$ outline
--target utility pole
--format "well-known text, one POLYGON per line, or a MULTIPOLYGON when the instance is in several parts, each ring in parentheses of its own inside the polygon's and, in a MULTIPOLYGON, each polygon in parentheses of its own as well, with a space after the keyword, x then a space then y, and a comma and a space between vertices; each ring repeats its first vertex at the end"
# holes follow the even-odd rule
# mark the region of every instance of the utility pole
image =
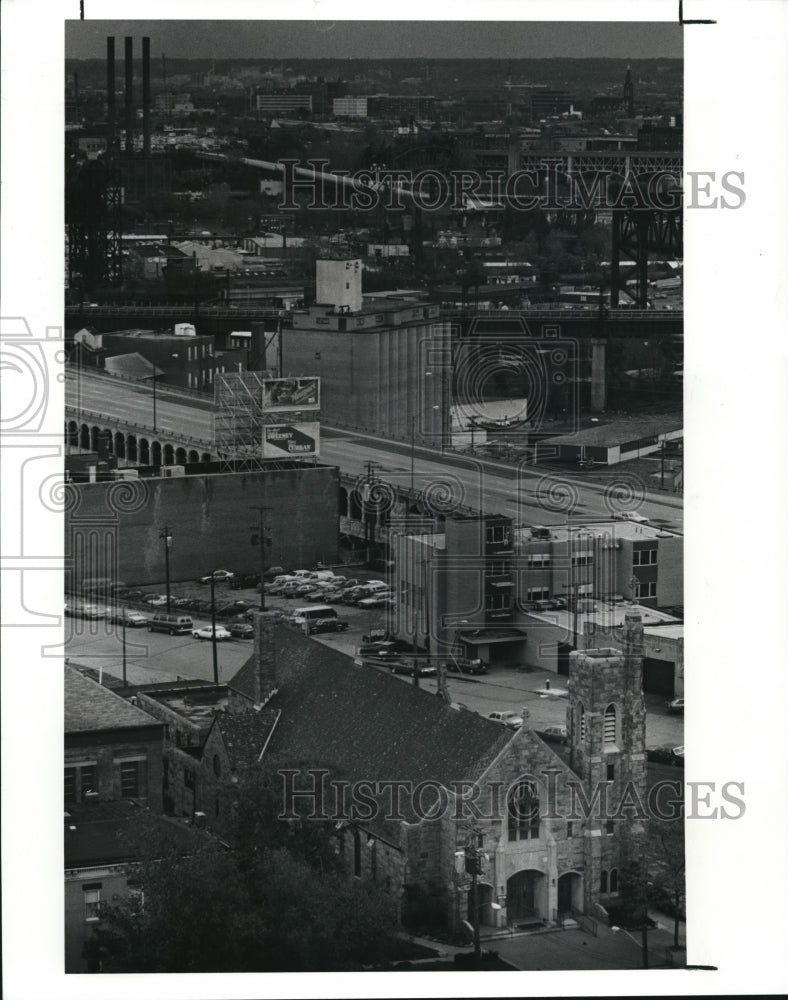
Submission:
POLYGON ((212 571, 210 579, 211 599, 211 618, 212 634, 211 636, 212 648, 213 670, 214 684, 219 685, 219 680, 218 657, 217 649, 215 603, 215 571, 212 571))
POLYGON ((126 646, 126 606, 124 605, 122 612, 122 676, 124 687, 127 682, 127 669, 126 646))
POLYGON ((171 597, 170 578, 170 571, 169 552, 172 541, 172 536, 166 524, 163 530, 159 535, 159 538, 164 540, 165 560, 165 576, 166 598, 166 612, 170 612, 171 597))
POLYGON ((371 560, 371 547, 373 539, 373 532, 370 520, 369 501, 370 494, 374 480, 374 469, 383 467, 378 463, 370 460, 364 463, 366 471, 366 475, 364 491, 364 500, 363 509, 365 532, 365 561, 368 566, 371 560))
POLYGON ((252 544, 255 545, 255 537, 257 537, 259 546, 260 597, 260 607, 262 612, 266 611, 265 600, 264 582, 265 564, 265 548, 267 540, 265 536, 265 513, 270 511, 272 508, 268 506, 259 505, 248 508, 257 511, 259 516, 259 535, 252 535, 252 544))
MULTIPOLYGON (((465 872, 471 875, 471 883, 469 909, 472 916, 474 955, 477 967, 481 962, 480 927, 480 908, 478 904, 478 876, 482 874, 481 869, 482 856, 480 845, 467 844, 465 851, 465 872)), ((481 840, 481 835, 477 835, 477 839, 481 840)))

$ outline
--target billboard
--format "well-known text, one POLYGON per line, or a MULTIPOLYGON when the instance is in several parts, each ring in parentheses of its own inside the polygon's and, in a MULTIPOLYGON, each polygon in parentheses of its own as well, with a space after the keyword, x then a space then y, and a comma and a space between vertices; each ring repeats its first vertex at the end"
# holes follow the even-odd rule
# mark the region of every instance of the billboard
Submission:
POLYGON ((262 384, 262 405, 264 412, 311 409, 320 409, 320 379, 313 377, 304 378, 281 378, 263 379, 262 384))
POLYGON ((319 456, 319 432, 320 424, 316 422, 301 422, 289 424, 263 425, 263 458, 273 458, 315 456, 319 456))

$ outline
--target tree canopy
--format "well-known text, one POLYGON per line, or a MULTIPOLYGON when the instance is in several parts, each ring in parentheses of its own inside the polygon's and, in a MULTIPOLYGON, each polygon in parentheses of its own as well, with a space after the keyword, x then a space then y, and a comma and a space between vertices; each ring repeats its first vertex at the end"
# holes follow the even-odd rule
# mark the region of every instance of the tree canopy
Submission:
POLYGON ((130 876, 130 897, 102 908, 100 924, 85 950, 90 963, 105 972, 217 972, 350 970, 384 961, 391 952, 396 930, 396 909, 393 901, 378 884, 347 877, 340 860, 333 823, 307 819, 286 822, 278 818, 282 808, 276 770, 258 771, 240 782, 230 847, 205 831, 195 831, 190 844, 161 836, 161 824, 151 817, 134 840, 137 862, 130 876))

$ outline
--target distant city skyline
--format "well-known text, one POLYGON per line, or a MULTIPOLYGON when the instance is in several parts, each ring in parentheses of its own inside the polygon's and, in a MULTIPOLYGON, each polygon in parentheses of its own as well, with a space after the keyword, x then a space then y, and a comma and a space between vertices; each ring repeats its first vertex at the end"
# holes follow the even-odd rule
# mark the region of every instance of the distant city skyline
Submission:
POLYGON ((610 58, 633 59, 683 57, 682 28, 674 22, 376 21, 207 21, 203 20, 103 21, 66 21, 66 57, 79 59, 104 58, 107 36, 150 36, 152 53, 178 58, 229 59, 389 59, 394 58, 457 59, 610 58))

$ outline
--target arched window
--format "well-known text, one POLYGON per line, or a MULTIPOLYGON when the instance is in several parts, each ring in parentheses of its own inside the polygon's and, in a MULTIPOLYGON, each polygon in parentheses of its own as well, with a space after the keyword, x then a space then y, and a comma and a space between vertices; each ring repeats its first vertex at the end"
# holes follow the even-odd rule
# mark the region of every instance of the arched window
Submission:
POLYGON ((508 840, 516 840, 535 839, 539 837, 539 829, 540 823, 538 789, 534 782, 522 781, 511 792, 508 799, 508 840))
POLYGON ((361 877, 361 838, 358 830, 353 830, 354 848, 354 875, 357 877, 361 877))
POLYGON ((614 705, 610 703, 605 710, 604 719, 604 723, 603 740, 605 744, 616 743, 616 709, 614 705))
POLYGON ((617 869, 613 868, 610 872, 610 893, 618 893, 618 874, 617 869))
POLYGON ((608 890, 608 873, 606 870, 602 870, 600 874, 600 894, 607 894, 608 890))

